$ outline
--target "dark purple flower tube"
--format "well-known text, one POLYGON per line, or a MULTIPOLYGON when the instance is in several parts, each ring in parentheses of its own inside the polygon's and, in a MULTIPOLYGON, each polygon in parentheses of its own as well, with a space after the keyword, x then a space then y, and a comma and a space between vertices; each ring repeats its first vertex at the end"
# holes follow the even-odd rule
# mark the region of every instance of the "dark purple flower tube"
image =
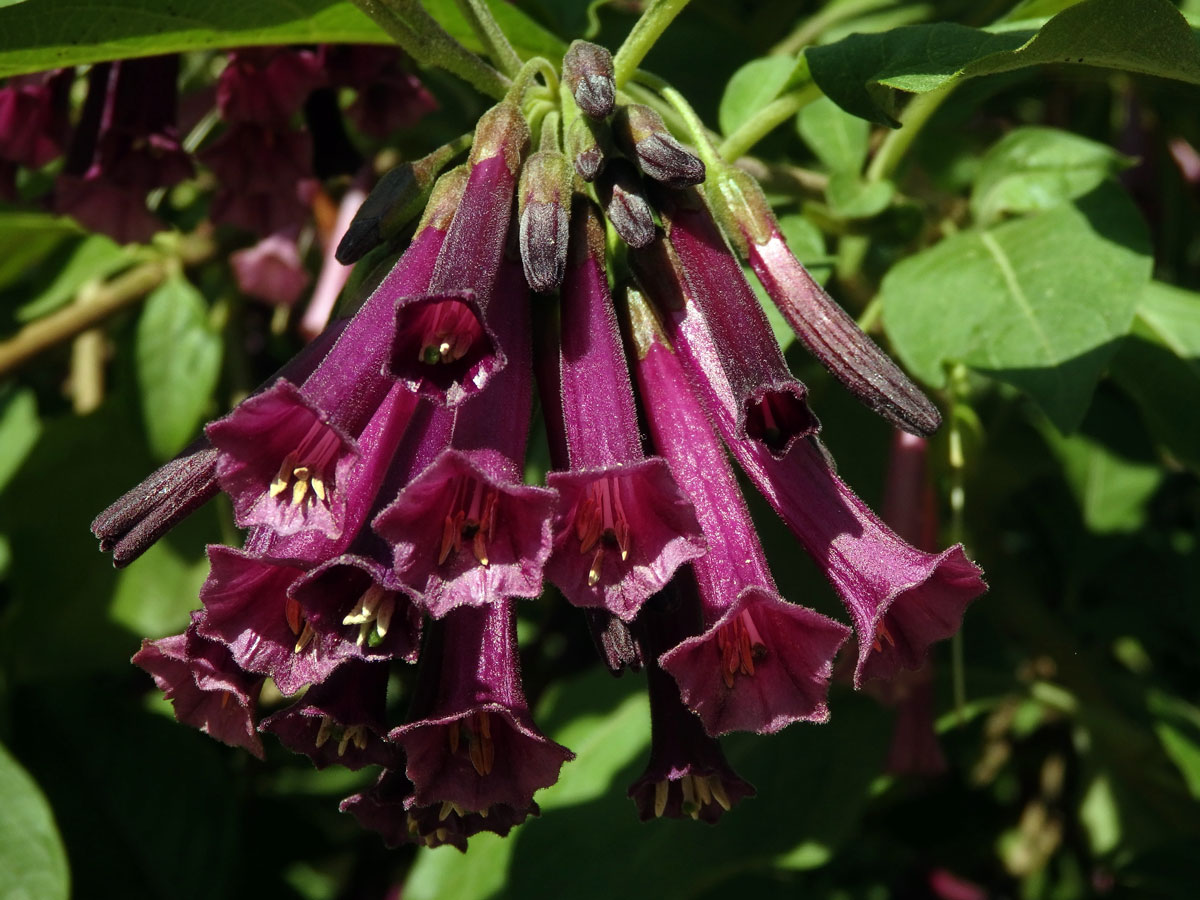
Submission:
POLYGON ((731 769, 716 739, 706 734, 699 719, 681 702, 678 685, 654 660, 702 628, 700 604, 691 573, 684 571, 677 578, 678 583, 689 582, 681 588, 673 586, 646 604, 635 625, 644 658, 650 661, 647 673, 651 720, 651 752, 646 771, 629 787, 629 796, 635 801, 641 821, 662 817, 699 819, 712 824, 743 798, 755 794, 754 788, 731 769))
POLYGON ((456 609, 435 626, 435 642, 425 648, 411 722, 392 731, 389 738, 404 749, 407 756, 406 772, 414 787, 415 803, 422 806, 449 804, 469 813, 490 812, 494 807, 529 808, 535 791, 556 782, 561 764, 573 758, 573 753, 543 736, 533 723, 522 691, 516 640, 515 603, 504 598, 482 608, 456 609))
POLYGON ((373 522, 374 530, 395 547, 395 570, 431 616, 440 617, 456 606, 486 604, 500 597, 536 597, 541 593, 542 571, 549 553, 555 492, 520 483, 532 404, 530 330, 528 292, 519 262, 505 261, 499 274, 494 304, 499 311, 497 334, 509 349, 509 365, 494 377, 490 391, 459 406, 456 414, 451 447, 403 490, 373 522))
POLYGON ((938 409, 812 277, 791 252, 759 186, 749 174, 730 167, 716 176, 708 194, 728 233, 752 267, 766 291, 802 343, 856 398, 900 429, 928 436, 938 429, 941 419, 938 409))
POLYGON ((230 122, 248 122, 283 127, 300 108, 311 91, 322 84, 325 79, 318 56, 313 51, 290 48, 246 48, 230 52, 227 65, 217 80, 216 97, 217 107, 223 119, 230 122))
POLYGON ((198 634, 197 625, 203 622, 204 614, 196 612, 187 632, 153 641, 145 640, 131 661, 151 674, 159 688, 173 704, 176 718, 229 745, 242 747, 262 759, 263 747, 255 728, 256 706, 263 678, 242 671, 222 643, 206 639, 198 634))
POLYGON ((373 786, 342 801, 339 810, 353 814, 361 825, 379 833, 388 847, 395 848, 410 842, 430 848, 450 844, 465 853, 468 838, 482 831, 489 831, 504 836, 529 816, 539 814, 536 802, 520 809, 504 806, 494 806, 482 813, 466 811, 449 802, 420 806, 415 801, 412 784, 403 772, 386 768, 373 786))
POLYGON ((68 129, 69 93, 74 77, 74 68, 11 78, 0 90, 0 159, 39 169, 62 154, 68 129))
POLYGON ((314 184, 312 136, 306 132, 249 122, 237 122, 231 124, 216 140, 199 152, 198 157, 217 176, 218 188, 210 205, 209 214, 213 222, 249 230, 261 236, 297 230, 308 217, 309 208, 304 196, 314 184))
POLYGON ((405 55, 396 47, 372 45, 326 45, 320 48, 321 57, 330 83, 335 86, 353 88, 358 94, 346 112, 359 132, 380 139, 386 138, 398 129, 411 127, 426 115, 438 109, 438 101, 424 86, 417 76, 404 67, 405 55))
POLYGON ((602 607, 625 621, 633 619, 644 600, 661 589, 680 565, 704 553, 703 539, 691 505, 673 481, 667 464, 660 458, 644 458, 632 391, 605 273, 603 224, 593 204, 580 196, 572 215, 572 255, 562 293, 562 333, 559 379, 571 471, 550 473, 547 483, 559 492, 559 511, 555 522, 554 550, 547 565, 547 574, 573 604, 583 607, 602 607))
POLYGON ((426 397, 454 407, 482 389, 493 373, 504 367, 509 349, 499 345, 494 336, 498 316, 489 311, 503 258, 521 159, 529 143, 529 128, 516 105, 500 102, 480 119, 468 164, 468 179, 427 289, 415 290, 398 300, 396 334, 390 366, 392 373, 426 397))
POLYGON ((670 464, 675 479, 691 499, 708 545, 708 553, 692 563, 698 581, 707 630, 660 656, 659 664, 677 680, 684 702, 699 715, 710 736, 740 729, 770 734, 795 721, 825 721, 829 714, 825 699, 835 653, 850 633, 846 627, 807 608, 788 603, 779 596, 745 504, 724 453, 688 383, 682 367, 643 297, 632 289, 628 293, 637 361, 636 370, 654 443, 670 464))
POLYGON ((338 668, 325 681, 310 688, 298 702, 262 720, 259 731, 274 733, 290 750, 307 755, 319 770, 337 764, 356 771, 366 765, 392 765, 398 762, 399 756, 395 748, 387 741, 384 721, 388 674, 387 664, 352 661, 338 668))
POLYGON ((785 458, 777 459, 754 442, 738 439, 718 402, 709 407, 731 451, 745 472, 820 566, 852 616, 860 645, 855 673, 855 686, 870 678, 892 678, 900 669, 916 669, 924 663, 930 645, 957 632, 967 605, 986 590, 980 569, 967 558, 961 544, 934 555, 909 545, 877 517, 834 472, 821 448, 811 440, 797 442, 785 458))
POLYGON ((662 200, 659 207, 667 227, 667 243, 660 240, 630 254, 638 279, 664 312, 672 338, 695 383, 709 383, 736 422, 737 434, 761 442, 777 455, 783 455, 795 439, 813 432, 820 426, 805 402, 807 389, 790 374, 761 307, 697 191, 677 191, 662 200))

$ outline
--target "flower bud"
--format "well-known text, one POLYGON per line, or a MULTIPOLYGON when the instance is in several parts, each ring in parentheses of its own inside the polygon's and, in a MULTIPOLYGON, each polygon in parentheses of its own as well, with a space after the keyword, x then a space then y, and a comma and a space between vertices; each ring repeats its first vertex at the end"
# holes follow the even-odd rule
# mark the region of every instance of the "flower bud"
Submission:
POLYGON ((542 293, 553 291, 561 284, 566 269, 571 185, 571 171, 566 157, 558 151, 541 151, 530 156, 522 169, 519 190, 519 233, 520 253, 527 282, 533 290, 542 293))
POLYGON ((655 236, 655 223, 651 206, 644 195, 637 172, 628 162, 618 159, 611 164, 597 183, 597 193, 607 216, 622 239, 632 247, 641 248, 652 242, 655 236))
POLYGON ((577 117, 567 126, 566 133, 567 152, 577 174, 586 182, 592 182, 604 168, 611 153, 608 147, 607 135, 601 125, 583 117, 577 117))
POLYGON ((562 75, 577 104, 586 115, 594 119, 604 119, 614 111, 616 89, 612 56, 605 47, 577 39, 570 46, 563 60, 562 75))
POLYGON ((705 179, 705 165, 700 159, 688 151, 670 134, 658 113, 647 106, 632 104, 621 108, 613 121, 613 130, 620 149, 635 160, 646 175, 671 187, 678 187, 701 184, 705 179))

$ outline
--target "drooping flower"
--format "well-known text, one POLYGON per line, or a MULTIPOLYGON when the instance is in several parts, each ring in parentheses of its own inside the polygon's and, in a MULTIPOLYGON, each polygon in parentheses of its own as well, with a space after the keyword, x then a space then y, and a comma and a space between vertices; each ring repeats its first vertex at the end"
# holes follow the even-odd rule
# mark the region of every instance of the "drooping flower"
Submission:
POLYGON ((386 138, 398 129, 413 126, 426 115, 438 109, 438 102, 416 75, 406 69, 404 55, 398 48, 373 45, 324 45, 319 52, 330 85, 355 89, 357 96, 346 111, 358 131, 376 138, 386 138))
POLYGON ((580 198, 572 216, 572 252, 562 293, 562 334, 557 397, 544 392, 553 405, 547 413, 563 419, 570 471, 550 473, 548 483, 559 492, 560 503, 555 525, 554 549, 546 572, 575 606, 603 608, 626 621, 633 618, 644 600, 663 588, 678 566, 703 554, 704 545, 693 509, 672 479, 668 465, 660 458, 644 458, 631 386, 604 270, 604 237, 602 221, 593 204, 580 198))
POLYGON ((699 586, 706 630, 660 656, 659 663, 677 680, 684 702, 697 713, 711 736, 737 730, 772 733, 795 721, 825 721, 829 714, 825 699, 834 655, 850 632, 844 626, 809 609, 786 602, 779 596, 743 498, 723 451, 684 374, 682 366, 645 299, 634 289, 627 291, 637 360, 635 365, 655 446, 669 462, 673 476, 690 498, 708 544, 707 554, 692 563, 699 586))
POLYGON ((253 246, 230 254, 230 262, 239 290, 247 295, 275 305, 292 306, 297 301, 311 281, 311 277, 303 264, 295 239, 281 234, 274 234, 263 239, 253 246))
POLYGON ((459 811, 490 814, 494 808, 530 809, 534 792, 556 782, 561 764, 573 758, 573 753, 543 736, 533 723, 523 692, 517 655, 515 606, 512 600, 499 599, 485 606, 454 609, 433 626, 433 633, 423 652, 419 681, 408 723, 390 732, 390 739, 404 749, 407 757, 406 774, 413 784, 415 803, 420 806, 448 804, 459 811))
POLYGON ((256 706, 263 679, 239 668, 224 645, 200 636, 197 629, 204 619, 204 613, 193 613, 193 623, 185 633, 152 641, 144 639, 141 649, 132 657, 132 662, 147 671, 174 706, 176 718, 227 744, 242 747, 262 759, 263 747, 255 728, 256 706))
POLYGON ((222 118, 229 122, 250 122, 265 125, 285 125, 300 108, 310 92, 324 81, 320 58, 313 51, 293 48, 244 48, 230 53, 226 66, 217 80, 216 103, 222 118))
POLYGON ((60 156, 64 150, 68 126, 68 104, 70 88, 74 78, 73 68, 12 78, 0 90, 0 160, 35 168, 43 166, 60 156))

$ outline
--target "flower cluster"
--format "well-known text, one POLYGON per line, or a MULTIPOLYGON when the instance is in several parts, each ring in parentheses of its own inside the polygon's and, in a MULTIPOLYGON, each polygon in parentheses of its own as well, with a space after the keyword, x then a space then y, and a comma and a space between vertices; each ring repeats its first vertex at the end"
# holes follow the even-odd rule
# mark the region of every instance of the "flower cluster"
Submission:
POLYGON ((367 197, 338 252, 348 263, 381 242, 407 239, 407 249, 351 320, 337 323, 259 391, 205 429, 205 437, 99 516, 92 530, 123 565, 219 489, 229 495, 245 547, 210 546, 211 571, 186 633, 145 644, 134 658, 172 699, 179 719, 259 755, 264 731, 321 765, 382 766, 378 782, 341 805, 388 841, 464 845, 480 829, 504 834, 537 810, 535 791, 554 783, 572 753, 537 730, 522 688, 516 640, 517 602, 540 595, 546 578, 583 611, 607 666, 647 671, 653 736, 649 765, 629 791, 642 817, 685 816, 713 821, 754 790, 728 766, 716 738, 731 731, 774 732, 796 721, 825 722, 833 659, 852 629, 780 596, 728 458, 733 457, 822 569, 845 604, 856 638, 854 686, 922 666, 930 643, 950 636, 985 584, 959 545, 937 554, 913 547, 879 520, 840 479, 821 443, 804 385, 792 376, 730 244, 743 254, 805 344, 859 397, 901 428, 926 435, 938 426, 938 412, 812 279, 790 252, 756 184, 705 148, 696 156, 669 132, 658 112, 617 92, 608 51, 576 41, 556 75, 527 66, 507 97, 481 117, 473 135, 393 172, 367 197), (554 468, 543 488, 522 483, 536 379, 554 468), (418 664, 405 720, 386 722, 389 667, 418 664), (260 721, 256 703, 266 678, 294 702, 260 721), (446 169, 469 143, 466 163, 446 169))

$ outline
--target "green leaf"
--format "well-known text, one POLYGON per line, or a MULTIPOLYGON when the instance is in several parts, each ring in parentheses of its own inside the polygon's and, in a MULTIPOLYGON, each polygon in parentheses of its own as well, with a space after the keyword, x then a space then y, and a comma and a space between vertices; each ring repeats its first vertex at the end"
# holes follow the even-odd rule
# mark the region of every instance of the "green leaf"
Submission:
POLYGON ((16 389, 6 387, 0 389, 0 492, 17 472, 37 441, 41 431, 34 392, 30 388, 16 389))
POLYGON ((68 897, 70 878, 66 854, 49 805, 34 781, 4 747, 0 744, 0 796, 4 799, 0 807, 0 895, 8 900, 55 900, 68 897))
POLYGON ((771 56, 752 60, 739 68, 730 79, 726 86, 719 105, 718 120, 723 135, 729 136, 759 111, 778 97, 791 83, 799 66, 799 58, 791 56, 771 56))
MULTIPOLYGON (((68 0, 41 0, 0 10, 0 76, 115 59, 205 49, 282 44, 344 43, 390 43, 388 36, 352 3, 326 0, 261 0, 251 3, 214 3, 209 0, 175 0, 170 4, 149 0, 106 0, 82 4, 68 0)), ((521 55, 561 56, 565 48, 562 42, 504 0, 489 0, 489 5, 521 55)), ((453 0, 426 0, 425 6, 455 37, 474 50, 482 49, 453 0)))
POLYGON ((43 277, 37 281, 31 298, 16 310, 16 319, 23 322, 38 318, 69 302, 87 282, 104 280, 134 262, 138 254, 133 247, 121 247, 105 235, 89 234, 59 250, 42 268, 51 272, 49 283, 44 282, 46 272, 38 272, 43 277))
POLYGON ((970 203, 973 216, 979 225, 991 225, 1006 214, 1044 210, 1086 194, 1110 176, 1129 165, 1131 161, 1107 146, 1067 132, 1045 127, 1023 127, 1011 132, 995 144, 984 157, 977 174, 970 203))
POLYGON ((1200 50, 1186 20, 1168 0, 1084 0, 1056 14, 1039 32, 1017 31, 991 32, 945 22, 904 27, 879 34, 853 35, 838 42, 804 50, 813 79, 827 95, 846 110, 874 122, 896 127, 889 88, 922 94, 957 80, 1050 63, 1085 64, 1200 83, 1200 50))
POLYGON ((881 287, 884 323, 892 344, 911 371, 934 386, 944 385, 944 365, 956 360, 1025 390, 1063 431, 1072 431, 1081 420, 1096 382, 1132 322, 1134 308, 1150 276, 1152 261, 1145 227, 1130 199, 1114 185, 1106 184, 1073 203, 987 229, 960 233, 898 264, 889 271, 881 287))
POLYGON ((848 114, 828 98, 823 98, 802 108, 797 117, 797 128, 801 137, 830 172, 860 171, 867 156, 870 131, 870 124, 862 118, 848 114))
POLYGON ((222 351, 221 337, 209 327, 206 304, 200 294, 183 276, 175 276, 164 282, 147 300, 138 325, 136 355, 143 415, 150 446, 158 457, 167 458, 181 450, 195 435, 202 421, 219 374, 222 351))
POLYGON ((6 209, 0 212, 0 286, 6 286, 20 278, 37 266, 65 240, 82 234, 81 228, 70 219, 43 213, 17 211, 6 209))
POLYGON ((895 193, 893 184, 888 181, 865 182, 856 172, 843 171, 835 173, 830 177, 826 192, 831 211, 838 217, 844 219, 863 219, 875 216, 888 207, 895 193))
POLYGON ((1123 390, 1136 401, 1152 436, 1182 462, 1200 471, 1200 419, 1194 413, 1200 402, 1200 294, 1152 281, 1141 294, 1133 325, 1111 366, 1110 375, 1123 390))
POLYGON ((1049 17, 1083 1, 1081 0, 1022 0, 1001 18, 999 22, 1012 22, 1049 17))
POLYGON ((207 559, 202 555, 195 559, 186 559, 167 542, 160 542, 150 547, 141 557, 119 572, 108 615, 113 622, 124 626, 133 633, 154 639, 181 632, 188 626, 190 610, 196 607, 199 593, 209 570, 207 559))

